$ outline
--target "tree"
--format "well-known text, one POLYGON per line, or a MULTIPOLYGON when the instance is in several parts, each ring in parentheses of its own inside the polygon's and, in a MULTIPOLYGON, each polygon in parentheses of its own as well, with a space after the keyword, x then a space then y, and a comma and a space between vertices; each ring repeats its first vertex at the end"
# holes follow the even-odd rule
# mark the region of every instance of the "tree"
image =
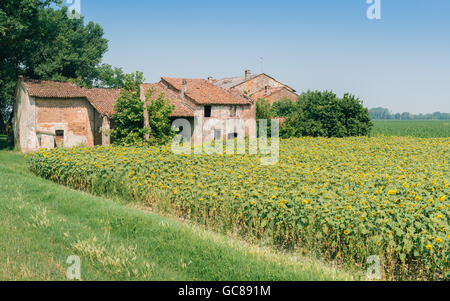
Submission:
POLYGON ((147 131, 144 126, 144 104, 140 97, 140 86, 144 81, 143 73, 139 72, 125 75, 124 87, 121 90, 120 95, 115 104, 114 109, 116 113, 113 116, 114 127, 111 131, 111 136, 116 143, 132 143, 144 141, 144 136, 147 131))
POLYGON ((295 110, 295 105, 293 101, 291 99, 287 98, 282 98, 282 99, 273 103, 271 109, 271 115, 277 117, 286 117, 292 114, 295 110))
POLYGON ((344 136, 365 136, 369 134, 373 126, 373 122, 372 122, 367 108, 364 108, 362 102, 358 98, 348 93, 338 100, 340 109, 343 115, 343 119, 340 120, 346 130, 344 136))
POLYGON ((271 111, 271 107, 268 101, 264 99, 261 98, 257 100, 256 105, 257 133, 260 133, 260 125, 259 121, 262 120, 267 120, 267 137, 270 137, 271 133, 271 117, 272 119, 271 111))
POLYGON ((145 95, 147 107, 147 111, 149 115, 149 142, 152 144, 164 144, 170 141, 174 136, 175 132, 172 131, 170 120, 169 116, 171 115, 175 108, 163 93, 160 94, 155 97, 155 92, 153 88, 150 88, 145 95))
POLYGON ((103 36, 103 29, 97 24, 90 22, 84 25, 84 19, 68 19, 67 14, 67 8, 63 6, 59 9, 54 9, 55 4, 60 5, 61 0, 9 0, 0 2, 0 114, 3 118, 10 112, 14 101, 16 84, 19 74, 35 79, 69 81, 85 86, 92 87, 99 74, 98 66, 101 61, 103 55, 107 50, 107 41, 103 36))
POLYGON ((379 120, 385 120, 392 119, 392 116, 390 111, 386 108, 379 107, 377 108, 373 108, 369 110, 370 115, 372 119, 379 120))
POLYGON ((282 126, 280 133, 283 137, 318 136, 331 137, 363 136, 369 134, 373 125, 370 118, 368 110, 364 108, 361 101, 357 98, 349 94, 345 94, 343 98, 338 98, 332 91, 308 91, 299 95, 299 100, 295 105, 295 111, 290 115, 282 126))
POLYGON ((94 81, 93 86, 99 88, 108 88, 119 89, 124 87, 125 75, 122 68, 114 67, 108 64, 103 64, 97 68, 98 72, 97 79, 94 81))
POLYGON ((450 120, 450 113, 435 112, 431 114, 425 114, 421 113, 416 115, 411 113, 405 112, 401 114, 400 113, 392 114, 388 109, 379 107, 381 108, 373 108, 369 110, 371 118, 375 120, 450 120))
POLYGON ((269 102, 266 100, 261 98, 257 100, 256 105, 256 116, 257 120, 263 119, 267 119, 267 120, 271 118, 271 108, 269 102))
POLYGON ((116 143, 142 143, 146 141, 151 144, 163 144, 169 141, 175 133, 171 129, 170 119, 169 116, 173 113, 174 107, 163 93, 156 96, 154 94, 154 89, 149 89, 145 96, 145 102, 140 99, 141 92, 140 89, 144 79, 142 72, 138 71, 134 73, 125 75, 124 86, 121 90, 120 95, 114 107, 116 113, 114 114, 113 119, 115 125, 111 132, 112 137, 116 143), (147 129, 144 123, 146 113, 148 114, 149 126, 147 129))

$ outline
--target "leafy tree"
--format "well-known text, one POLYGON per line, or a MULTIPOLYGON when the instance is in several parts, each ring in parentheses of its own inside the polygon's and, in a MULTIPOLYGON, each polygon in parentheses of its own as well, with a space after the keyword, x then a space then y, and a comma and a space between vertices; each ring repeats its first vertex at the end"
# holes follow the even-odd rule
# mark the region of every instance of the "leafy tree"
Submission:
POLYGON ((142 72, 138 72, 125 75, 124 86, 115 105, 115 113, 113 117, 114 127, 111 131, 111 135, 116 143, 143 143, 146 139, 146 134, 150 134, 148 142, 152 144, 163 144, 169 141, 175 133, 172 132, 169 115, 173 112, 174 107, 166 97, 162 94, 155 96, 154 89, 149 89, 145 96, 145 103, 140 98, 141 93, 140 89, 144 79, 142 72), (145 128, 144 123, 144 114, 147 113, 149 118, 149 129, 145 128), (148 104, 146 108, 144 104, 148 104))
POLYGON ((256 105, 256 116, 257 120, 263 119, 267 119, 267 120, 271 118, 271 107, 268 101, 260 98, 260 99, 257 100, 256 105))
POLYGON ((122 68, 118 68, 107 64, 103 64, 97 68, 97 72, 98 70, 97 78, 94 82, 93 86, 100 88, 110 88, 119 89, 124 87, 125 75, 122 68))
POLYGON ((9 0, 0 2, 0 116, 4 119, 11 111, 15 96, 15 87, 19 74, 35 79, 71 81, 88 87, 92 86, 100 72, 97 67, 107 49, 107 41, 103 36, 103 29, 98 25, 91 22, 84 24, 84 19, 68 19, 67 14, 67 8, 63 6, 59 9, 54 9, 55 5, 61 5, 61 0, 9 0))
POLYGON ((114 108, 116 112, 113 117, 114 127, 111 131, 111 136, 116 143, 132 143, 144 141, 146 130, 144 127, 144 106, 143 102, 140 98, 140 86, 144 81, 143 73, 139 72, 125 75, 124 87, 121 90, 120 95, 115 104, 114 108))
POLYGON ((150 135, 149 142, 152 144, 164 144, 170 141, 174 136, 175 132, 172 131, 170 120, 169 116, 171 115, 175 108, 163 93, 160 94, 154 97, 155 92, 153 88, 147 91, 146 95, 147 111, 149 115, 149 125, 150 135))
POLYGON ((292 114, 295 110, 295 105, 294 103, 291 99, 285 98, 282 99, 273 103, 271 109, 271 115, 277 117, 286 117, 292 114))
POLYGON ((349 94, 345 94, 343 98, 339 98, 331 91, 309 91, 299 95, 299 100, 295 105, 295 111, 288 117, 286 122, 282 126, 280 133, 282 137, 301 136, 311 136, 315 137, 319 136, 330 137, 362 136, 368 135, 373 125, 370 118, 368 110, 364 108, 360 100, 349 94))
POLYGON ((360 100, 353 95, 347 93, 338 101, 340 110, 344 118, 340 120, 346 130, 344 136, 364 136, 369 135, 373 125, 369 114, 368 109, 364 108, 361 100, 360 100))
POLYGON ((435 112, 431 114, 423 114, 421 113, 416 115, 407 112, 401 113, 392 114, 388 109, 379 107, 380 108, 373 108, 369 110, 370 115, 372 119, 377 120, 450 120, 450 113, 435 112))
POLYGON ((267 137, 270 137, 271 131, 271 119, 272 117, 271 112, 271 108, 270 103, 266 100, 261 98, 257 100, 256 105, 257 132, 259 136, 260 120, 267 120, 267 137))
POLYGON ((372 119, 392 119, 392 116, 390 111, 386 108, 379 107, 377 108, 373 108, 369 110, 370 115, 372 119))

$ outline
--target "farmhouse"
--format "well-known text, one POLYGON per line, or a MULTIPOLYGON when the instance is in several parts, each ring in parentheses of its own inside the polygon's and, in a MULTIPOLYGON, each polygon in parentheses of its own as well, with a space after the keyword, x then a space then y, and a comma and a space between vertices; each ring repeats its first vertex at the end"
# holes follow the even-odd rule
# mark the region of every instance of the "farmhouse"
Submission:
POLYGON ((271 104, 284 98, 290 99, 293 101, 297 101, 298 97, 294 89, 276 80, 272 77, 264 73, 253 75, 250 70, 246 70, 243 76, 234 77, 219 79, 214 79, 210 76, 209 81, 215 85, 222 88, 227 89, 237 90, 248 95, 251 99, 255 101, 260 98, 266 99, 271 104))
POLYGON ((35 151, 40 148, 53 148, 59 146, 71 147, 78 145, 92 146, 97 145, 107 145, 111 142, 107 132, 110 127, 110 119, 113 113, 113 105, 119 94, 119 90, 107 89, 86 89, 67 82, 37 81, 20 77, 16 89, 16 99, 14 107, 14 135, 15 145, 25 152, 35 151))
MULTIPOLYGON (((79 87, 71 83, 51 81, 40 81, 22 78, 18 80, 14 110, 14 134, 15 144, 24 152, 30 152, 41 148, 70 147, 81 145, 91 146, 100 145, 109 145, 111 141, 109 135, 110 129, 114 127, 111 120, 114 113, 114 105, 121 91, 114 89, 90 89, 79 87)), ((156 94, 164 93, 175 107, 174 111, 171 116, 172 119, 183 118, 190 122, 192 137, 197 137, 199 143, 219 138, 236 137, 239 132, 238 126, 241 119, 246 123, 245 134, 252 136, 256 134, 256 106, 253 100, 244 96, 238 89, 223 89, 204 79, 187 79, 163 77, 160 82, 153 84, 143 84, 141 88, 141 97, 144 101, 145 92, 150 88, 154 88, 156 94), (231 126, 224 126, 229 124, 231 119, 231 126)))
POLYGON ((204 79, 192 79, 172 78, 162 77, 161 81, 156 84, 143 84, 143 88, 141 88, 141 99, 143 99, 146 92, 153 87, 155 90, 156 94, 163 93, 175 106, 175 116, 184 118, 189 121, 191 129, 189 136, 193 139, 195 143, 207 142, 220 138, 224 139, 237 137, 239 134, 242 135, 252 136, 256 135, 256 103, 252 100, 244 96, 239 90, 225 89, 216 86, 204 79), (244 121, 243 127, 239 122, 244 121), (239 132, 244 129, 246 132, 239 132))

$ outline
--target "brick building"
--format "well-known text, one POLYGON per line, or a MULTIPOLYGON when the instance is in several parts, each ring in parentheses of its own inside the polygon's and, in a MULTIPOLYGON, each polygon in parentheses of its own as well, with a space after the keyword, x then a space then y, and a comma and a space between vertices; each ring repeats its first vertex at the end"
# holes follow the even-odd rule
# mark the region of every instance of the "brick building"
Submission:
MULTIPOLYGON (((40 148, 69 147, 80 145, 93 146, 110 144, 109 132, 112 126, 111 118, 114 113, 114 105, 121 91, 113 89, 90 89, 82 88, 70 83, 50 81, 41 81, 19 78, 16 93, 16 101, 14 107, 14 134, 15 144, 24 152, 34 151, 40 148)), ((237 89, 223 89, 206 80, 200 79, 192 79, 170 78, 163 77, 160 82, 153 84, 143 84, 141 88, 141 97, 144 101, 145 92, 150 88, 154 88, 156 94, 163 93, 176 108, 170 117, 174 119, 183 118, 189 121, 192 137, 197 138, 194 142, 199 143, 219 138, 234 137, 245 134, 251 136, 256 135, 256 110, 254 101, 246 97, 237 89), (240 132, 239 127, 242 119, 245 123, 245 133, 240 132)))
POLYGON ((87 89, 79 87, 70 83, 50 81, 39 81, 21 78, 20 77, 16 89, 16 99, 14 107, 14 136, 15 144, 24 152, 28 152, 43 148, 52 148, 56 146, 72 147, 79 145, 93 146, 98 145, 107 145, 111 142, 108 133, 110 126, 110 119, 113 113, 113 105, 119 94, 119 90, 109 89, 87 89))
POLYGON ((246 70, 243 76, 218 79, 209 78, 210 82, 219 87, 226 89, 230 89, 237 90, 248 95, 251 99, 255 101, 260 98, 264 98, 271 104, 284 98, 290 99, 293 101, 297 101, 298 97, 294 89, 278 81, 264 73, 253 75, 250 70, 246 70))
POLYGON ((239 135, 256 136, 256 106, 254 101, 246 97, 238 90, 220 88, 208 81, 203 79, 192 79, 172 78, 162 77, 161 81, 156 84, 144 84, 141 90, 141 99, 143 99, 146 92, 149 88, 153 87, 156 94, 163 93, 175 106, 175 117, 181 117, 186 119, 190 122, 191 131, 190 135, 195 143, 207 142, 219 138, 225 139, 235 137, 239 135), (239 132, 243 129, 246 132, 239 132), (243 121, 243 126, 239 123, 243 121))

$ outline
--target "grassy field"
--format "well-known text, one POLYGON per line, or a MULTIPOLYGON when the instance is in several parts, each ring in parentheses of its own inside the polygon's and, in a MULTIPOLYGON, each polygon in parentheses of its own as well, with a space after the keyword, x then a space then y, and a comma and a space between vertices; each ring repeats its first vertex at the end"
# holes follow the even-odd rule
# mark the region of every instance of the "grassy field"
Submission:
POLYGON ((177 155, 172 152, 171 147, 125 146, 42 150, 29 156, 30 168, 34 173, 63 185, 105 196, 117 196, 149 206, 156 212, 172 215, 204 225, 220 233, 235 233, 248 242, 262 242, 310 254, 348 266, 364 266, 369 256, 378 255, 383 261, 383 269, 386 279, 442 279, 448 276, 447 258, 450 242, 449 212, 450 204, 449 161, 450 138, 354 137, 339 139, 317 138, 294 138, 280 141, 279 163, 273 166, 261 165, 260 155, 177 155))
POLYGON ((446 137, 450 137, 450 120, 442 121, 419 121, 421 120, 413 121, 398 121, 382 120, 373 121, 375 125, 372 132, 372 136, 378 136, 382 135, 387 136, 397 136, 412 137, 429 138, 446 137))
POLYGON ((232 238, 207 231, 200 227, 153 214, 119 200, 106 199, 75 191, 34 176, 27 170, 23 155, 14 152, 0 151, 0 280, 66 280, 67 258, 72 255, 81 256, 81 272, 83 280, 350 280, 356 277, 309 257, 274 251, 273 249, 253 246, 232 238))

